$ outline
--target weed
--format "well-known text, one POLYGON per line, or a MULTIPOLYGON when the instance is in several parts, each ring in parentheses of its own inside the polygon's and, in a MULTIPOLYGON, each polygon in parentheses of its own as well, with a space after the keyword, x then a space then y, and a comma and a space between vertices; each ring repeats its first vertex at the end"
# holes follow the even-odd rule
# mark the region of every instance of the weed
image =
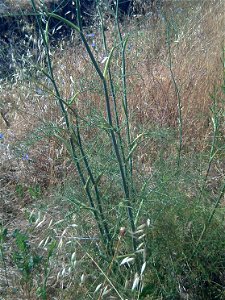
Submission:
POLYGON ((21 281, 21 286, 22 286, 26 296, 30 299, 31 299, 31 295, 33 287, 34 272, 35 272, 42 260, 42 257, 37 254, 33 253, 33 252, 29 243, 27 235, 23 233, 18 230, 14 230, 13 236, 15 239, 16 248, 13 254, 13 260, 15 264, 20 272, 22 276, 21 281))
POLYGON ((3 265, 5 278, 6 284, 9 288, 9 285, 7 271, 6 260, 5 262, 6 255, 4 246, 7 236, 7 228, 3 227, 3 225, 0 225, 0 252, 1 258, 3 265))
MULTIPOLYGON (((15 75, 11 81, 7 80, 0 82, 2 101, 1 105, 0 150, 4 155, 1 165, 4 171, 0 178, 4 191, 1 203, 0 253, 2 265, 3 285, 16 288, 23 298, 34 299, 179 299, 224 299, 224 161, 224 55, 220 62, 221 44, 224 39, 224 16, 221 12, 224 5, 222 0, 212 4, 207 1, 166 1, 157 16, 150 14, 121 22, 119 15, 119 0, 110 12, 110 17, 105 13, 106 8, 98 2, 94 25, 90 28, 84 27, 81 19, 79 1, 75 3, 77 17, 70 21, 32 0, 32 4, 39 31, 34 34, 38 41, 33 52, 20 68, 15 56, 14 65, 15 75), (71 29, 71 38, 63 39, 57 46, 50 40, 62 25, 71 29), (54 30, 49 27, 55 22, 56 26, 54 30), (16 274, 20 281, 12 280, 16 274)), ((8 288, 9 300, 14 297, 8 288)))

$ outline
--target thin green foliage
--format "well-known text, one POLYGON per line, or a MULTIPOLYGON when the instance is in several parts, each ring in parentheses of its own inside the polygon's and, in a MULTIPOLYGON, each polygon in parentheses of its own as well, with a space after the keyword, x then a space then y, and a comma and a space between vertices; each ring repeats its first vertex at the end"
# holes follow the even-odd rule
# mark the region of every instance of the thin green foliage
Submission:
POLYGON ((6 255, 4 247, 4 245, 6 241, 8 231, 7 228, 3 227, 4 226, 0 224, 0 252, 1 258, 3 265, 4 272, 6 285, 6 286, 10 287, 9 286, 7 271, 6 262, 5 258, 6 260, 6 255))
POLYGON ((39 255, 33 251, 30 244, 29 243, 28 236, 18 230, 14 230, 13 236, 15 239, 16 248, 13 254, 13 260, 15 264, 20 272, 22 276, 21 280, 21 284, 23 288, 27 295, 28 299, 31 299, 32 291, 34 284, 34 275, 37 268, 38 268, 42 261, 42 256, 39 255))
MULTIPOLYGON (((12 235, 0 223, 0 252, 5 286, 11 287, 11 267, 20 279, 15 288, 27 299, 43 299, 58 298, 67 300, 74 299, 188 299, 224 299, 224 270, 225 266, 224 251, 224 206, 223 201, 225 189, 222 166, 224 154, 223 131, 223 101, 224 85, 213 92, 211 110, 211 132, 207 150, 200 153, 187 149, 183 135, 186 131, 186 114, 182 115, 182 101, 174 66, 172 35, 180 30, 166 19, 167 32, 163 25, 162 32, 166 33, 168 67, 176 98, 176 128, 155 124, 151 119, 136 121, 135 108, 129 107, 129 82, 135 86, 135 74, 127 74, 129 63, 127 50, 129 40, 119 20, 119 0, 115 2, 111 20, 113 40, 106 40, 110 32, 105 30, 107 24, 100 1, 97 6, 102 47, 90 46, 86 31, 82 24, 79 0, 76 1, 76 25, 55 13, 37 9, 36 1, 31 0, 41 35, 40 50, 46 54, 36 70, 51 83, 42 85, 45 91, 44 99, 55 100, 58 106, 53 106, 56 121, 44 122, 43 126, 38 123, 33 133, 26 135, 25 146, 15 142, 15 151, 21 158, 21 151, 27 150, 37 142, 41 153, 42 142, 54 142, 52 154, 48 157, 52 167, 63 172, 56 175, 57 184, 46 189, 37 181, 33 184, 17 181, 13 191, 20 204, 28 197, 30 202, 18 210, 28 217, 12 235), (66 77, 70 70, 58 70, 54 55, 58 53, 51 45, 50 26, 53 20, 72 28, 85 52, 85 62, 92 74, 83 73, 82 78, 72 78, 69 89, 61 75, 66 77), (174 152, 177 141, 179 145, 174 152)), ((29 154, 29 160, 21 162, 32 168, 38 163, 29 154)), ((141 39, 148 35, 142 27, 141 39)), ((142 48, 136 52, 143 60, 142 48)), ((141 68, 144 82, 145 70, 141 68)), ((1 136, 1 140, 4 144, 6 139, 1 136)), ((97 33, 96 44, 99 42, 97 33)), ((149 104, 146 109, 152 109, 149 104)))
MULTIPOLYGON (((41 31, 45 49, 48 68, 47 76, 49 77, 53 85, 66 125, 69 136, 72 156, 76 164, 80 177, 94 213, 96 221, 104 243, 107 247, 109 253, 113 253, 112 239, 109 230, 109 226, 103 213, 102 202, 98 186, 96 182, 90 162, 88 160, 86 151, 83 145, 82 137, 80 132, 79 115, 79 111, 72 110, 76 125, 75 127, 71 124, 68 112, 65 107, 65 102, 61 96, 54 77, 51 59, 49 53, 49 49, 48 38, 46 38, 46 34, 48 31, 48 21, 47 23, 45 31, 43 31, 41 22, 38 18, 39 26, 41 31), (88 175, 86 177, 77 154, 77 150, 80 152, 84 166, 88 175), (96 205, 92 194, 90 182, 92 185, 95 192, 96 205)), ((124 144, 121 135, 115 136, 120 129, 118 122, 118 114, 116 106, 114 104, 114 108, 116 111, 116 116, 117 132, 114 131, 114 123, 110 101, 107 79, 106 74, 110 72, 110 63, 112 59, 114 48, 112 48, 106 61, 103 73, 87 41, 83 31, 80 13, 80 2, 76 0, 78 26, 56 14, 52 13, 48 13, 48 17, 57 19, 64 23, 73 29, 79 34, 91 61, 102 83, 102 87, 104 95, 108 126, 108 132, 111 137, 111 141, 120 171, 122 185, 124 191, 125 201, 127 208, 132 231, 135 231, 134 219, 130 200, 131 196, 130 185, 132 181, 132 165, 131 161, 132 157, 132 153, 129 149, 129 154, 128 159, 130 163, 130 169, 128 172, 126 165, 127 165, 124 152, 124 144)), ((122 43, 122 71, 124 98, 123 105, 126 118, 128 145, 128 149, 130 148, 131 140, 129 130, 128 108, 127 103, 125 73, 125 53, 126 41, 122 43)), ((133 249, 136 250, 136 245, 135 238, 133 238, 133 249)), ((33 9, 37 12, 34 2, 32 1, 33 9)), ((113 83, 111 79, 111 89, 113 92, 113 83)), ((106 41, 105 43, 105 50, 106 48, 106 41)))
MULTIPOLYGON (((207 181, 208 177, 214 161, 217 155, 224 147, 224 145, 220 145, 221 138, 221 134, 220 132, 224 117, 224 109, 223 107, 224 103, 224 99, 221 98, 218 94, 219 90, 221 90, 215 87, 214 92, 211 96, 212 102, 212 104, 210 108, 211 116, 212 132, 212 136, 210 150, 208 162, 208 166, 203 180, 203 184, 200 193, 200 200, 201 200, 207 181)), ((221 87, 221 88, 223 92, 223 87, 221 87)))
MULTIPOLYGON (((48 39, 46 39, 47 25, 44 33, 44 31, 39 17, 37 15, 37 20, 41 33, 46 53, 47 62, 48 68, 48 72, 45 72, 52 83, 54 88, 57 99, 58 99, 62 114, 65 120, 67 130, 70 135, 69 140, 71 149, 72 157, 75 163, 88 198, 91 206, 102 237, 103 239, 103 243, 107 245, 109 253, 112 252, 111 238, 109 232, 108 226, 104 215, 102 207, 101 200, 98 189, 95 183, 94 178, 90 166, 83 149, 79 130, 78 117, 76 120, 76 132, 73 126, 71 126, 68 114, 65 108, 64 102, 60 94, 56 81, 55 81, 49 49, 48 39), (97 198, 98 211, 96 209, 92 195, 90 189, 86 183, 88 179, 86 179, 79 161, 76 149, 76 145, 74 140, 74 136, 76 141, 78 141, 78 148, 81 152, 84 163, 90 179, 95 188, 96 200, 97 198)), ((54 17, 59 19, 64 22, 69 26, 76 30, 81 36, 81 37, 88 47, 87 51, 91 56, 94 59, 93 55, 88 45, 84 35, 82 32, 81 22, 79 28, 71 22, 56 15, 51 13, 48 17, 54 17)), ((37 9, 33 0, 31 0, 34 11, 37 13, 37 9)), ((78 21, 80 17, 79 12, 79 7, 77 11, 78 15, 78 21)), ((80 5, 77 3, 77 7, 80 5)), ((95 60, 93 61, 97 64, 95 60)))

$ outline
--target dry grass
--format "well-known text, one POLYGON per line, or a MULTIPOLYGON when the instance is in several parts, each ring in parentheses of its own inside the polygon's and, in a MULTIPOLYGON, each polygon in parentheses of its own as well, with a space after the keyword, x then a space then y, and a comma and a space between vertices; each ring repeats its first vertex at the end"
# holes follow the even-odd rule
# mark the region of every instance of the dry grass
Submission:
MULTIPOLYGON (((197 10, 177 32, 171 44, 172 60, 172 68, 180 93, 182 106, 184 138, 185 149, 202 149, 206 147, 209 135, 209 108, 211 104, 210 94, 215 86, 220 84, 222 71, 221 54, 224 38, 224 15, 223 11, 224 1, 218 1, 214 6, 205 0, 204 5, 197 6, 197 10)), ((169 65, 168 49, 165 36, 166 26, 165 22, 159 20, 157 24, 149 20, 140 25, 140 30, 135 29, 137 25, 131 22, 126 29, 130 35, 127 52, 127 70, 128 98, 133 129, 133 136, 137 134, 140 128, 162 127, 173 128, 176 132, 178 115, 177 110, 177 98, 171 76, 169 65)), ((1 83, 1 94, 7 118, 10 123, 10 128, 6 128, 4 120, 1 118, 0 130, 4 133, 6 142, 13 143, 25 138, 29 140, 31 132, 44 124, 61 124, 61 119, 54 98, 45 90, 51 88, 47 81, 41 79, 21 82, 19 78, 14 84, 1 83)), ((76 104, 83 116, 93 116, 96 109, 101 115, 104 105, 100 82, 94 72, 83 47, 78 46, 78 40, 74 35, 74 42, 61 45, 62 50, 54 50, 53 64, 56 79, 62 95, 67 99, 79 92, 76 104)), ((53 176, 54 163, 64 151, 60 144, 51 138, 47 138, 46 142, 41 142, 32 148, 31 160, 40 162, 35 166, 31 177, 28 171, 29 180, 35 181, 36 174, 43 175, 41 182, 54 182, 54 178, 46 179, 53 176)), ((95 38, 96 46, 95 55, 100 62, 105 54, 101 49, 100 35, 96 34, 95 38)), ((85 134, 90 137, 93 133, 93 127, 90 121, 85 130, 85 134)), ((109 44, 113 45, 113 38, 109 29, 107 33, 109 44)), ((119 74, 114 73, 114 80, 119 82, 119 74)), ((121 96, 121 91, 117 91, 118 100, 121 96)), ((115 57, 114 64, 119 63, 115 57)), ((21 157, 25 153, 19 153, 21 157)), ((146 155, 142 152, 141 157, 146 155)))
MULTIPOLYGON (((179 31, 175 41, 171 44, 172 52, 172 67, 180 93, 181 98, 184 127, 184 140, 187 145, 204 147, 204 140, 208 138, 209 115, 209 108, 211 104, 211 100, 210 95, 213 91, 214 85, 220 84, 222 71, 221 56, 221 51, 224 40, 224 14, 222 9, 224 2, 218 2, 216 5, 207 7, 198 8, 197 12, 184 28, 179 31)), ((158 58, 151 57, 152 51, 151 52, 152 44, 156 39, 152 39, 152 34, 149 30, 146 34, 147 39, 139 39, 136 45, 145 50, 139 55, 137 64, 135 64, 136 71, 131 70, 140 76, 131 76, 130 80, 132 91, 130 94, 130 100, 135 111, 135 108, 140 116, 138 122, 151 122, 162 125, 176 127, 177 123, 177 101, 173 83, 170 75, 168 52, 166 48, 162 46, 158 51, 158 58)), ((165 44, 162 37, 160 45, 165 44)), ((132 59, 136 61, 137 58, 133 57, 132 59)))
MULTIPOLYGON (((28 13, 33 11, 32 7, 31 2, 30 0, 21 0, 17 1, 13 0, 5 0, 1 2, 3 2, 3 6, 0 8, 3 9, 3 13, 4 14, 8 14, 24 13, 28 13)), ((55 3, 58 1, 46 0, 43 2, 48 6, 51 2, 51 4, 55 2, 55 3)), ((40 4, 40 1, 36 1, 37 4, 40 4)), ((2 12, 2 11, 0 11, 1 14, 2 12)))
MULTIPOLYGON (((15 227, 23 229, 28 226, 26 216, 34 208, 34 214, 39 212, 29 192, 31 186, 40 185, 44 190, 62 183, 75 172, 64 146, 56 139, 46 132, 50 125, 63 127, 62 119, 56 103, 51 85, 42 77, 21 79, 20 75, 13 83, 2 82, 0 86, 2 101, 9 125, 0 117, 0 132, 4 133, 4 139, 0 145, 1 156, 5 155, 1 163, 2 175, 0 179, 4 190, 1 206, 2 212, 0 216, 12 232, 15 227), (18 185, 22 185, 26 195, 21 200, 14 192, 18 185), (23 155, 28 153, 29 160, 21 160, 23 155), (46 136, 39 141, 39 136, 46 136)), ((224 39, 225 20, 224 15, 224 0, 219 0, 214 3, 210 1, 203 1, 204 5, 198 5, 196 11, 190 13, 190 7, 187 7, 189 16, 186 21, 176 32, 172 32, 171 50, 172 54, 172 69, 181 97, 184 135, 184 151, 189 152, 196 151, 200 153, 207 148, 210 137, 210 121, 209 108, 212 102, 210 95, 213 91, 215 85, 219 86, 222 81, 222 69, 221 56, 224 39)), ((133 138, 142 130, 169 128, 176 136, 178 120, 177 97, 172 80, 165 34, 167 25, 163 20, 154 21, 145 19, 143 23, 129 22, 124 30, 129 36, 127 51, 127 73, 128 95, 133 138)), ((62 96, 66 99, 73 97, 78 91, 76 106, 85 120, 82 130, 83 135, 87 140, 92 142, 99 131, 96 116, 104 117, 104 99, 100 83, 86 54, 76 35, 73 41, 61 43, 61 49, 52 49, 52 58, 55 76, 62 96)), ((66 210, 70 211, 70 206, 65 204, 62 211, 61 198, 57 200, 52 200, 47 212, 39 218, 41 223, 46 213, 46 219, 37 231, 32 231, 32 243, 37 244, 48 235, 51 229, 58 242, 63 234, 66 247, 77 232, 72 228, 57 227, 57 221, 63 219, 66 210), (47 227, 52 218, 54 225, 47 227)), ((152 161, 158 150, 158 145, 153 140, 145 143, 138 153, 138 165, 142 165, 143 169, 136 172, 139 177, 141 173, 151 177, 152 161)), ((73 276, 78 276, 76 272, 67 275, 63 278, 63 270, 70 267, 69 259, 64 257, 62 251, 58 248, 59 264, 56 268, 58 275, 57 283, 53 277, 49 281, 57 286, 61 281, 61 289, 68 284, 72 285, 73 276)), ((100 63, 104 56, 101 43, 100 34, 96 32, 95 41, 95 55, 100 63)), ((113 76, 116 83, 120 81, 119 73, 116 69, 121 60, 116 50, 112 65, 113 76)), ((114 44, 113 27, 109 22, 109 29, 106 33, 110 47, 114 44)), ((90 235, 94 236, 95 230, 88 212, 86 218, 89 227, 93 227, 90 235)), ((119 100, 122 96, 122 91, 118 89, 117 94, 119 100)), ((51 190, 47 190, 46 198, 50 199, 51 190)), ((172 146, 168 148, 168 152, 175 150, 172 146)), ((86 233, 83 228, 79 228, 79 232, 86 233)), ((112 184, 110 195, 115 191, 112 184)), ((78 259, 83 260, 80 250, 78 259)), ((76 216, 72 216, 72 221, 76 222, 76 216)), ((97 278, 92 279, 97 284, 97 278)), ((40 206, 45 204, 41 202, 40 206)))

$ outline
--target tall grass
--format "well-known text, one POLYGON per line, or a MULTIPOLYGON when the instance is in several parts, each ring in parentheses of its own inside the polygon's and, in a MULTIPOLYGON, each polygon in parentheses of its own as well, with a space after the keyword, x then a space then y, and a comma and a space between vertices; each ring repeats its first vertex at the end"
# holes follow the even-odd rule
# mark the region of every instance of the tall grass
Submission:
MULTIPOLYGON (((135 150, 135 141, 131 142, 130 129, 126 89, 125 49, 127 43, 123 41, 119 26, 118 13, 118 2, 116 9, 116 21, 122 52, 122 70, 123 108, 126 120, 126 124, 128 151, 129 155, 127 159, 125 156, 124 149, 126 146, 121 136, 116 137, 117 131, 121 131, 121 128, 118 123, 115 131, 114 124, 108 88, 107 79, 108 68, 113 54, 114 49, 113 47, 106 59, 104 71, 102 71, 93 53, 83 32, 80 11, 80 4, 78 0, 76 3, 78 26, 76 26, 71 22, 55 14, 51 13, 48 16, 58 19, 77 31, 83 43, 92 64, 102 83, 103 92, 105 100, 105 110, 107 117, 106 127, 108 127, 107 132, 111 137, 111 141, 117 161, 121 177, 121 184, 124 190, 125 206, 127 206, 128 216, 132 232, 135 232, 135 228, 133 212, 133 208, 130 199, 130 179, 132 182, 132 150, 131 145, 132 143, 135 150), (129 161, 130 169, 128 172, 127 168, 127 160, 129 161)), ((46 54, 46 60, 48 68, 48 73, 44 70, 41 71, 51 80, 55 91, 55 95, 59 102, 63 117, 65 119, 66 129, 69 135, 70 145, 70 152, 74 160, 82 182, 90 202, 90 205, 92 209, 106 248, 109 248, 109 253, 113 253, 111 242, 111 237, 109 231, 109 227, 103 212, 102 204, 98 184, 94 178, 90 163, 88 161, 87 156, 82 144, 82 138, 80 134, 79 121, 80 116, 78 111, 68 105, 67 101, 63 100, 56 82, 53 71, 48 42, 48 20, 44 31, 39 17, 37 15, 37 19, 42 36, 46 54), (80 151, 82 158, 88 176, 86 179, 78 157, 76 148, 80 151), (94 187, 97 206, 95 205, 90 189, 94 187), (76 127, 74 128, 69 113, 72 113, 73 118, 75 116, 76 127), (90 187, 90 181, 93 187, 90 187)), ((136 251, 136 242, 135 237, 132 237, 133 245, 133 250, 136 251)), ((32 1, 33 8, 36 14, 39 15, 34 2, 32 1)), ((114 84, 111 79, 111 89, 114 89, 114 84)), ((119 115, 119 111, 116 110, 114 114, 119 115)))
POLYGON ((8 287, 16 287, 19 295, 32 299, 141 299, 223 299, 224 295, 224 173, 223 169, 224 147, 224 66, 221 62, 221 43, 223 39, 223 16, 220 12, 222 1, 212 5, 204 1, 195 6, 194 12, 188 4, 182 4, 183 13, 180 17, 166 6, 162 12, 163 18, 157 21, 147 18, 120 24, 118 13, 118 0, 114 11, 109 11, 112 19, 108 20, 100 3, 97 8, 99 24, 87 29, 82 26, 78 0, 76 1, 77 25, 54 13, 37 8, 35 1, 31 0, 41 34, 38 64, 33 64, 31 78, 23 77, 16 82, 1 82, 1 88, 4 101, 12 103, 15 111, 11 127, 6 131, 1 124, 4 135, 1 139, 1 145, 8 149, 12 158, 7 163, 13 162, 18 179, 9 181, 3 187, 13 189, 16 202, 14 206, 16 225, 5 220, 9 205, 8 200, 4 200, 0 245, 1 263, 3 267, 5 290, 5 297, 13 298, 13 291, 8 287), (62 41, 58 50, 50 42, 49 24, 52 18, 73 29, 71 41, 62 41))

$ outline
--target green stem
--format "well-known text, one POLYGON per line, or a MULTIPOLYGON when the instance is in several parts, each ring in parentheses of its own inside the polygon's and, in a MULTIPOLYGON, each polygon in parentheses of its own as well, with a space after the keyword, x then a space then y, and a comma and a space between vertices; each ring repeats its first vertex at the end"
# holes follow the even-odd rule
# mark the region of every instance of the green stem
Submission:
MULTIPOLYGON (((135 231, 135 227, 133 215, 132 208, 130 201, 130 196, 125 174, 124 169, 124 165, 122 161, 113 126, 111 111, 110 102, 108 91, 106 78, 104 76, 96 60, 95 59, 93 54, 83 33, 80 29, 80 28, 75 25, 71 22, 53 13, 48 13, 49 17, 53 17, 63 22, 69 26, 77 31, 80 35, 82 42, 83 42, 89 56, 94 67, 102 82, 105 99, 107 117, 110 129, 110 133, 112 142, 117 160, 121 176, 123 188, 127 204, 128 210, 128 214, 131 226, 131 230, 134 232, 135 231)), ((134 237, 133 239, 133 247, 135 251, 136 249, 136 241, 134 237)), ((62 100, 59 102, 63 104, 62 100)), ((65 114, 65 118, 67 118, 66 113, 65 114)), ((61 99, 60 97, 59 95, 59 99, 61 99)), ((30 0, 33 1, 35 0, 30 0)))
POLYGON ((108 241, 107 245, 109 249, 108 249, 111 254, 112 255, 113 255, 112 238, 109 231, 108 225, 106 221, 105 214, 104 216, 101 200, 100 195, 97 184, 92 173, 90 166, 83 148, 82 141, 80 133, 79 124, 79 119, 77 115, 76 116, 76 127, 77 135, 79 146, 81 153, 83 159, 87 170, 91 181, 93 185, 95 191, 97 203, 98 208, 100 217, 102 221, 107 239, 108 241))
MULTIPOLYGON (((110 65, 108 68, 108 74, 111 92, 112 97, 115 116, 116 126, 117 131, 116 131, 118 138, 119 145, 121 150, 122 158, 123 162, 125 162, 126 161, 124 147, 122 138, 121 134, 121 130, 118 111, 117 105, 116 92, 115 94, 114 84, 111 72, 110 65)), ((107 46, 105 33, 104 31, 103 20, 101 12, 98 5, 98 12, 100 17, 101 25, 102 38, 103 40, 103 45, 105 52, 106 57, 108 57, 109 52, 107 46)), ((126 174, 128 173, 126 163, 124 163, 125 172, 126 174)))
MULTIPOLYGON (((49 53, 49 46, 44 32, 42 26, 39 16, 39 14, 37 14, 36 17, 43 41, 46 53, 48 69, 49 73, 48 76, 50 79, 53 85, 57 99, 58 99, 59 103, 66 125, 68 132, 70 132, 70 124, 68 114, 66 110, 56 83, 54 76, 51 60, 49 53)), ((70 143, 72 152, 73 159, 76 165, 82 183, 84 187, 94 214, 100 232, 103 239, 103 244, 108 244, 105 239, 105 234, 100 221, 99 215, 95 207, 95 205, 88 186, 86 186, 86 181, 82 170, 76 153, 74 141, 71 135, 70 139, 70 143)), ((108 228, 104 228, 107 236, 108 242, 112 241, 111 240, 110 236, 108 236, 108 228)), ((36 7, 34 1, 35 0, 31 0, 34 11, 37 13, 37 8, 36 7)), ((83 158, 86 156, 82 154, 83 158)))
MULTIPOLYGON (((122 83, 123 95, 123 101, 122 103, 125 116, 126 128, 128 147, 130 153, 131 149, 131 141, 130 128, 129 113, 128 108, 127 93, 126 72, 126 59, 125 55, 126 51, 127 39, 123 40, 122 34, 120 29, 118 17, 118 13, 119 7, 118 8, 119 2, 118 0, 117 0, 116 7, 115 21, 121 46, 122 65, 121 68, 122 83)), ((133 193, 134 188, 133 183, 133 159, 132 154, 129 158, 129 174, 127 171, 127 178, 129 175, 130 179, 131 189, 133 193)))
POLYGON ((219 196, 215 203, 214 207, 213 208, 206 224, 205 224, 200 236, 193 252, 191 257, 193 257, 196 253, 199 247, 201 242, 207 231, 211 223, 215 213, 224 195, 225 191, 225 183, 224 183, 219 196))
POLYGON ((219 128, 219 113, 217 109, 216 95, 216 91, 214 91, 214 95, 213 96, 212 95, 213 103, 211 110, 213 115, 212 116, 213 135, 209 157, 208 165, 205 177, 204 178, 203 184, 200 192, 199 201, 201 200, 206 183, 209 175, 216 152, 216 148, 217 136, 219 128))

